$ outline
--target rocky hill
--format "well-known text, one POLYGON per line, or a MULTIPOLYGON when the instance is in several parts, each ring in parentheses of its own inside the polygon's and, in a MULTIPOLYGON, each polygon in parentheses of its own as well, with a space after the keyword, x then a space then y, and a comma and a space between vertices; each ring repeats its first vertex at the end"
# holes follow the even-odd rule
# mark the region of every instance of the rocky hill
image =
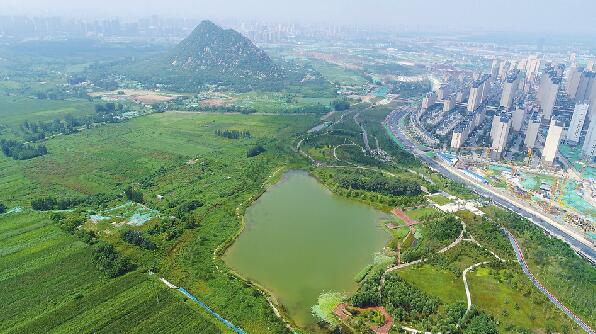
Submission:
POLYGON ((224 29, 209 21, 202 21, 189 36, 178 44, 168 57, 169 62, 173 68, 211 77, 218 74, 225 79, 248 79, 261 81, 281 77, 282 72, 273 62, 265 52, 253 44, 249 39, 232 29, 224 29))

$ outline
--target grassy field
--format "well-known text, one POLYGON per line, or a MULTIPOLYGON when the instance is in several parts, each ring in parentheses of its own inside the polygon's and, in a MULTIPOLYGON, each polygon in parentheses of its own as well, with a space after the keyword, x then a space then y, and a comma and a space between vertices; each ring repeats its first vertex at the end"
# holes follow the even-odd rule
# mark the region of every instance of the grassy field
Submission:
POLYGON ((359 74, 355 71, 349 70, 341 67, 337 65, 321 61, 317 61, 312 63, 315 69, 321 73, 325 78, 331 82, 350 86, 363 85, 367 83, 366 79, 359 74))
MULTIPOLYGON (((0 156, 0 177, 4 190, 0 197, 0 201, 23 205, 41 193, 54 194, 88 195, 100 192, 120 192, 126 184, 164 173, 163 178, 167 184, 169 174, 162 169, 184 174, 192 173, 199 166, 186 164, 191 159, 199 159, 199 164, 220 164, 219 168, 226 166, 229 175, 216 175, 223 183, 229 186, 241 180, 228 180, 227 176, 238 172, 239 162, 248 163, 246 152, 250 146, 258 142, 266 142, 268 138, 291 131, 295 123, 296 127, 305 126, 309 122, 303 117, 285 117, 176 113, 167 113, 138 118, 129 122, 111 125, 84 131, 75 135, 57 137, 47 142, 50 155, 27 161, 16 161, 0 156), (215 129, 233 129, 250 131, 253 138, 235 141, 216 136, 215 129)), ((170 183, 154 189, 155 194, 160 193, 165 196, 175 196, 179 185, 170 183)), ((204 178, 206 175, 194 174, 193 178, 204 178)))
POLYGON ((447 271, 438 269, 430 265, 423 265, 421 266, 409 267, 398 271, 399 275, 411 284, 419 288, 432 296, 437 297, 444 303, 466 302, 464 286, 461 277, 453 275, 452 273, 447 271))
POLYGON ((281 92, 255 92, 236 94, 232 97, 233 104, 245 108, 253 108, 262 113, 285 113, 292 112, 300 108, 306 108, 317 105, 328 106, 333 99, 334 98, 307 98, 303 97, 298 94, 289 94, 281 92))
POLYGON ((62 118, 67 115, 79 116, 84 115, 91 115, 94 111, 94 104, 85 100, 45 100, 28 97, 12 96, 0 95, 0 123, 9 127, 19 126, 25 121, 49 121, 58 118, 62 118))
POLYGON ((499 320, 501 331, 510 332, 516 327, 531 329, 535 333, 558 331, 570 333, 575 333, 579 330, 566 316, 547 300, 545 296, 528 285, 526 278, 520 273, 513 274, 507 270, 491 275, 489 268, 480 268, 470 273, 468 277, 473 303, 483 310, 487 311, 499 320))
MULTIPOLYGON (((23 314, 16 318, 16 313, 7 314, 7 326, 33 326, 31 331, 53 320, 62 332, 112 331, 136 332, 135 314, 144 314, 147 319, 138 325, 138 331, 163 332, 160 326, 168 326, 168 316, 175 323, 170 326, 173 332, 218 332, 217 328, 197 314, 197 310, 179 296, 163 289, 161 283, 141 272, 150 269, 159 272, 177 285, 183 286, 207 303, 210 307, 250 333, 280 333, 286 330, 282 323, 277 319, 263 296, 251 287, 222 269, 225 264, 213 256, 214 250, 234 235, 241 226, 235 210, 261 192, 263 185, 275 171, 288 165, 302 162, 293 160, 289 142, 298 133, 302 133, 312 126, 316 116, 280 116, 220 114, 164 113, 140 117, 124 123, 111 124, 66 136, 59 136, 45 142, 51 154, 26 161, 16 161, 0 156, 0 202, 11 208, 18 206, 25 208, 23 216, 8 215, 3 218, 4 232, 11 235, 10 242, 3 242, 1 266, 5 267, 4 291, 19 289, 19 296, 32 296, 32 304, 0 292, 0 298, 23 314), (47 217, 36 213, 33 220, 18 228, 21 217, 31 214, 30 200, 44 196, 71 197, 106 194, 112 207, 124 202, 120 195, 127 185, 135 185, 143 192, 146 206, 164 214, 137 229, 145 233, 152 228, 169 222, 164 217, 176 214, 175 208, 186 201, 198 199, 202 204, 189 218, 195 225, 173 240, 164 240, 162 236, 151 237, 159 246, 157 250, 149 251, 126 243, 118 236, 126 228, 99 223, 95 229, 101 239, 111 243, 137 265, 138 270, 116 279, 101 279, 90 263, 91 249, 53 226, 48 226, 47 217), (251 138, 232 140, 215 135, 217 129, 250 130, 251 138), (266 152, 254 158, 247 158, 247 150, 257 144, 264 145, 266 152), (82 315, 71 311, 74 299, 86 298, 87 294, 91 297, 81 309, 82 315), (30 257, 31 263, 26 262, 27 253, 36 249, 40 258, 30 257), (39 275, 47 285, 37 287, 34 280, 39 275), (53 316, 54 312, 64 318, 72 312, 72 322, 53 316), (65 259, 63 263, 43 262, 54 258, 65 259), (26 263, 24 267, 12 268, 11 263, 26 263), (42 310, 47 317, 33 317, 42 310), (45 239, 56 236, 56 244, 45 239), (44 290, 56 290, 55 297, 44 290), (22 255, 15 255, 19 248, 24 250, 22 255), (31 324, 22 322, 26 318, 31 318, 31 324), (32 232, 17 235, 20 230, 32 232), (79 290, 84 297, 76 297, 79 290)), ((91 212, 101 209, 96 207, 84 207, 91 212)))
POLYGON ((219 333, 226 331, 203 311, 188 302, 175 290, 169 290, 153 275, 136 271, 115 279, 106 279, 91 263, 91 248, 51 223, 43 214, 29 212, 16 215, 5 215, 0 217, 0 290, 0 300, 4 308, 0 315, 0 333, 37 333, 41 332, 68 333, 148 332, 178 333, 183 332, 219 333))
POLYGON ((436 195, 430 196, 429 195, 429 199, 439 205, 445 205, 453 202, 448 198, 443 195, 439 194, 436 195))
POLYGON ((421 207, 423 208, 419 208, 411 210, 405 211, 406 215, 415 220, 419 220, 422 218, 440 213, 440 211, 433 207, 421 207))

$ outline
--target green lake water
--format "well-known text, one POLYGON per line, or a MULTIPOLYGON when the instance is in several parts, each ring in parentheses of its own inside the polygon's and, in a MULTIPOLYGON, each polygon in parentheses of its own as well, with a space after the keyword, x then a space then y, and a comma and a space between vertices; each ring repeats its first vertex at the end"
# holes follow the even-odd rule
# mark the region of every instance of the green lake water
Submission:
POLYGON ((382 228, 380 221, 386 214, 363 204, 335 196, 315 179, 302 171, 291 171, 286 173, 281 181, 267 191, 247 210, 245 218, 246 228, 224 256, 225 262, 243 276, 260 284, 273 294, 284 307, 291 318, 300 327, 312 330, 315 326, 315 320, 310 311, 320 293, 328 291, 353 292, 357 286, 353 278, 363 267, 372 262, 374 253, 380 251, 389 239, 389 234, 382 228))

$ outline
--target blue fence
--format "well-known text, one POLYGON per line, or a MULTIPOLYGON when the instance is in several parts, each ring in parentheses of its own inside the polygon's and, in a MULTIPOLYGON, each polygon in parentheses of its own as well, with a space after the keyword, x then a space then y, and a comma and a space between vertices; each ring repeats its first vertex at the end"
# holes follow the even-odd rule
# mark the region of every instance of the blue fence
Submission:
POLYGON ((193 295, 185 289, 179 286, 178 290, 180 291, 190 299, 197 303, 198 305, 211 314, 237 333, 240 334, 246 334, 244 331, 236 327, 231 323, 227 320, 222 317, 218 314, 213 311, 206 305, 200 301, 193 295))

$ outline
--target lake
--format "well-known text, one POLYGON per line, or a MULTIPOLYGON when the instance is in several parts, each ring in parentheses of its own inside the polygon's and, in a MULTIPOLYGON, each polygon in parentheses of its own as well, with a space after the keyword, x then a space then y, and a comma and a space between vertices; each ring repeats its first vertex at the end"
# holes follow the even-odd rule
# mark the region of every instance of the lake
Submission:
POLYGON ((245 219, 246 225, 244 230, 224 256, 225 262, 240 274, 264 287, 274 295, 297 325, 306 329, 314 329, 316 322, 310 311, 320 293, 328 291, 354 292, 357 287, 353 277, 364 267, 372 262, 374 253, 380 251, 389 239, 389 235, 379 222, 387 215, 369 206, 334 195, 314 178, 303 171, 290 171, 285 174, 280 182, 268 189, 246 212, 245 219))

